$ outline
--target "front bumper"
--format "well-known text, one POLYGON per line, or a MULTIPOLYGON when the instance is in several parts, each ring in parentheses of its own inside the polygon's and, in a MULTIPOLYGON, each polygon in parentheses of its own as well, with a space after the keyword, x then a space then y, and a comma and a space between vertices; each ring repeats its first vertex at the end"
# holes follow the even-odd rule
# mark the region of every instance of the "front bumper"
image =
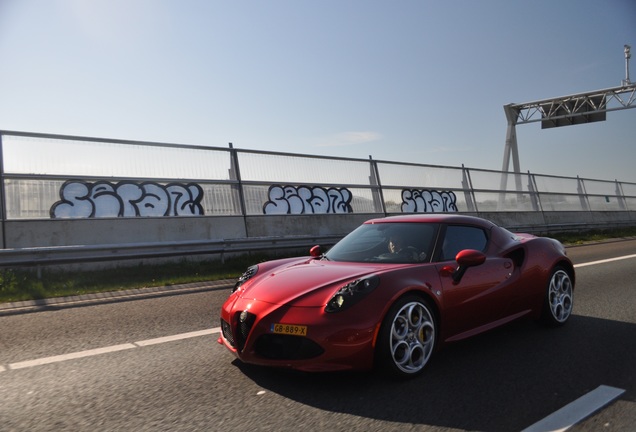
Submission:
POLYGON ((237 358, 246 363, 289 368, 307 371, 329 371, 355 369, 370 369, 373 364, 373 343, 379 324, 372 320, 365 321, 352 311, 330 314, 324 312, 324 308, 314 307, 295 307, 275 305, 253 300, 230 298, 223 307, 221 315, 221 336, 218 341, 226 346, 237 358), (273 332, 274 324, 300 325, 307 328, 307 334, 302 336, 296 335, 278 334, 273 332))

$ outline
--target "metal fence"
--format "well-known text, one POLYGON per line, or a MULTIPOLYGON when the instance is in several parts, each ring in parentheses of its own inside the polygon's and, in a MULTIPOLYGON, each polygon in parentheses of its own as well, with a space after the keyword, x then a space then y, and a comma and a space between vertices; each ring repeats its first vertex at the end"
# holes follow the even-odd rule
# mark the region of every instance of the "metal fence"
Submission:
POLYGON ((362 213, 391 214, 413 212, 467 212, 636 211, 636 183, 495 171, 464 167, 451 167, 386 161, 315 156, 225 148, 36 134, 4 131, 0 133, 0 185, 2 221, 23 220, 118 217, 122 218, 291 214, 362 213))

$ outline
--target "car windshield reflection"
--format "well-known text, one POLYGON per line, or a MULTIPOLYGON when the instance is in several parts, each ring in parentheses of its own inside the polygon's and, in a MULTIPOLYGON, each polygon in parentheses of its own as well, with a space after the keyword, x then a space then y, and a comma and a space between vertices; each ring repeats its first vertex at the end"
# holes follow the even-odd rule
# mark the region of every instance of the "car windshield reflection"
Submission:
POLYGON ((411 263, 417 263, 430 262, 431 253, 439 224, 407 223, 378 223, 376 224, 364 224, 345 237, 325 254, 326 258, 333 261, 356 262, 411 263))

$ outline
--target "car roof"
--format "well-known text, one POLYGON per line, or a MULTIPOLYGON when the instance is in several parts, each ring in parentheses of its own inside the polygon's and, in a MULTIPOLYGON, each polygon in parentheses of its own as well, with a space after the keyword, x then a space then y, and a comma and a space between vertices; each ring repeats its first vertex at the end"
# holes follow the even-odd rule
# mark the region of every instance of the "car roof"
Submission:
POLYGON ((497 225, 492 222, 482 218, 466 215, 437 213, 435 214, 414 214, 394 216, 372 219, 365 222, 367 224, 392 223, 434 223, 457 224, 466 224, 479 226, 488 229, 497 225))

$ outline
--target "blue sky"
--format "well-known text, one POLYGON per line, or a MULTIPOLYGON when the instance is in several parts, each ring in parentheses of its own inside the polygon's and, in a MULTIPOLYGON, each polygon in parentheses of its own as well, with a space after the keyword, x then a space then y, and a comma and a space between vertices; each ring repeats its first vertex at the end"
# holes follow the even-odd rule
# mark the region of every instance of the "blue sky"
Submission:
MULTIPOLYGON (((254 1, 180 0, 0 0, 0 129, 7 130, 226 147, 230 141, 238 148, 396 161, 501 170, 506 133, 505 104, 527 102, 619 86, 625 77, 624 44, 631 44, 636 55, 636 0, 475 0, 471 1, 285 0, 254 1)), ((522 172, 636 182, 636 109, 608 113, 607 122, 542 130, 537 122, 517 127, 522 172)), ((636 81, 636 56, 630 67, 631 82, 636 81)))

